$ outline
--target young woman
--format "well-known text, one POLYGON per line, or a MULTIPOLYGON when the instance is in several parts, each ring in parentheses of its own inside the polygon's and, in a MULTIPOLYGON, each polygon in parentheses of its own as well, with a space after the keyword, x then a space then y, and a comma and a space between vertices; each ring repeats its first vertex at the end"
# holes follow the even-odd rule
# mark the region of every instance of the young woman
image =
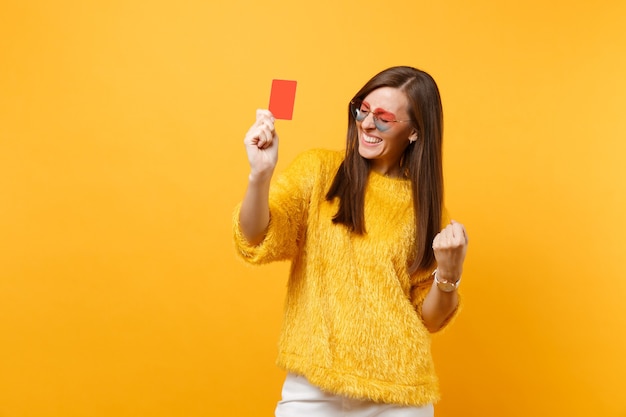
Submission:
POLYGON ((443 328, 459 309, 458 289, 468 242, 463 224, 446 219, 443 201, 442 148, 442 108, 437 85, 428 73, 406 66, 386 69, 369 80, 349 103, 346 151, 309 150, 300 155, 270 184, 277 161, 278 139, 271 112, 258 109, 255 122, 243 139, 250 164, 249 182, 243 201, 234 214, 234 234, 238 251, 248 262, 260 264, 280 260, 292 261, 277 363, 289 373, 283 387, 283 397, 276 409, 276 416, 431 416, 439 394, 430 348, 430 334, 443 328))

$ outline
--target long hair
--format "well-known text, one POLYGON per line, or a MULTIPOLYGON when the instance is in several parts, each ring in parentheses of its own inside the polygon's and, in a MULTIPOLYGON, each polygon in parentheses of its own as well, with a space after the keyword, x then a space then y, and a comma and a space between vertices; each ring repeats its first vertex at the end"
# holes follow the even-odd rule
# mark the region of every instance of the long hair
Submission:
MULTIPOLYGON (((411 180, 413 202, 417 234, 414 257, 409 269, 410 273, 430 268, 435 262, 432 244, 435 235, 440 231, 443 205, 443 183, 442 160, 443 117, 442 106, 438 88, 433 78, 423 71, 407 66, 399 66, 386 69, 373 77, 356 93, 353 100, 362 100, 371 92, 382 87, 396 88, 405 93, 408 99, 408 111, 413 127, 418 133, 417 140, 408 145, 401 159, 401 167, 404 174, 411 180)), ((348 108, 348 127, 345 157, 338 170, 326 197, 328 201, 339 198, 339 208, 332 220, 334 224, 342 224, 358 235, 366 233, 364 214, 365 191, 371 163, 359 154, 358 132, 354 117, 348 108)))

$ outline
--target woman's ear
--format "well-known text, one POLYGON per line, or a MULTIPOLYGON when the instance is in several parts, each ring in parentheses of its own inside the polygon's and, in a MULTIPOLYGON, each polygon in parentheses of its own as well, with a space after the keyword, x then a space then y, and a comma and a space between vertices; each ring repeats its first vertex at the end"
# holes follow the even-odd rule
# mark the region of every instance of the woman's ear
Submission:
POLYGON ((415 142, 418 138, 418 134, 417 131, 413 131, 409 138, 408 138, 411 143, 415 142))

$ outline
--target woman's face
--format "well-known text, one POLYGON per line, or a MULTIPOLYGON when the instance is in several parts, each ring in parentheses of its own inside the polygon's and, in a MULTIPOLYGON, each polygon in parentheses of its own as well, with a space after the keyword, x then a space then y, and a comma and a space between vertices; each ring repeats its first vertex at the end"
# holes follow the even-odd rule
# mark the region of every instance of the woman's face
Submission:
POLYGON ((411 124, 408 110, 408 100, 405 94, 397 88, 387 87, 381 87, 368 94, 361 103, 355 103, 355 109, 354 113, 357 126, 359 144, 358 149, 361 156, 371 161, 372 169, 381 174, 391 176, 400 176, 400 161, 403 153, 412 140, 417 139, 417 135, 411 124))

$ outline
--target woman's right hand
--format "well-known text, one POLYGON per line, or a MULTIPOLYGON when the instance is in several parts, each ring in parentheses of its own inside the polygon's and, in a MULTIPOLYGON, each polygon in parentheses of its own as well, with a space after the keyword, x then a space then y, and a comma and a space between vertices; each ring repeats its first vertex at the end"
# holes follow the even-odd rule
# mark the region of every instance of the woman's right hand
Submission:
POLYGON ((250 180, 262 179, 266 179, 272 176, 278 157, 278 136, 274 127, 275 118, 269 110, 258 109, 256 113, 256 120, 247 133, 244 139, 244 145, 245 145, 251 170, 250 175, 250 180))

